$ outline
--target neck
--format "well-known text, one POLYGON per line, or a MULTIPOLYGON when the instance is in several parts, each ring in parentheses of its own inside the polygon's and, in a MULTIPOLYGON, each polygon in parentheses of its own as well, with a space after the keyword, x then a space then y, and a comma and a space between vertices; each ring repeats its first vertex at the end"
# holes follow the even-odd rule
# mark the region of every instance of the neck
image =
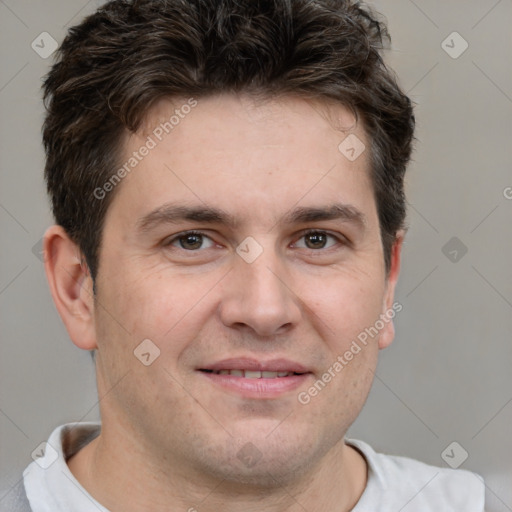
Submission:
POLYGON ((350 511, 355 505, 366 487, 367 463, 359 452, 340 441, 315 465, 310 467, 308 472, 292 480, 288 477, 285 484, 273 478, 273 484, 265 487, 216 479, 209 475, 205 475, 181 462, 165 456, 156 461, 135 441, 123 431, 112 431, 103 424, 101 434, 67 461, 70 470, 83 487, 100 503, 112 512, 132 512, 143 510, 162 512, 186 511, 191 512, 217 512, 222 507, 223 512, 247 511, 293 512, 333 510, 337 512, 350 511))

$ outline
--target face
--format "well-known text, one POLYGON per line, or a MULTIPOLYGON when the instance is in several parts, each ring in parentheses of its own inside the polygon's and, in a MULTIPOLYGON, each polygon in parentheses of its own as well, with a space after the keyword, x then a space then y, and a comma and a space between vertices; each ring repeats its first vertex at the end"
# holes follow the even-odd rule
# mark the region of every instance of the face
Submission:
POLYGON ((337 148, 349 133, 368 145, 363 129, 346 109, 290 98, 257 103, 248 98, 228 95, 198 100, 167 133, 156 130, 180 108, 180 102, 161 101, 151 110, 141 132, 126 139, 124 153, 127 162, 134 152, 147 153, 119 184, 106 217, 102 239, 94 316, 96 337, 98 382, 104 426, 130 433, 156 464, 169 465, 234 481, 266 481, 270 475, 282 479, 316 463, 343 440, 344 433, 357 416, 369 392, 379 348, 392 341, 391 321, 349 358, 344 356, 364 329, 373 326, 391 305, 394 283, 386 279, 378 220, 365 151, 353 161, 337 148), (142 145, 153 146, 149 151, 139 151, 142 145))

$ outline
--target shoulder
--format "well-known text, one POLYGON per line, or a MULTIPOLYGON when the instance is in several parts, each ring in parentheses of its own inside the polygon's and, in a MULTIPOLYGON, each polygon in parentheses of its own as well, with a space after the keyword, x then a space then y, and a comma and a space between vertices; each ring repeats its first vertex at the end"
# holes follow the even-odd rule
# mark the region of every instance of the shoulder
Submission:
MULTIPOLYGON (((470 471, 432 466, 410 458, 400 456, 388 455, 375 452, 368 444, 358 440, 347 439, 346 442, 360 451, 368 463, 368 477, 367 488, 360 501, 368 500, 368 504, 378 502, 386 505, 380 510, 401 510, 405 512, 439 510, 447 511, 483 512, 484 504, 485 488, 482 477, 470 471)), ((357 507, 354 512, 359 511, 357 507)))

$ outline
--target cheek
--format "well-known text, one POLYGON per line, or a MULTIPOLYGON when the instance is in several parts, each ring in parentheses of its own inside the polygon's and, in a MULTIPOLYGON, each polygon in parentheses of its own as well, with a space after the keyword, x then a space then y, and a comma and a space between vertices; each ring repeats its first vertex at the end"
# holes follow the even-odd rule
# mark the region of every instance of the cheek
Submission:
POLYGON ((374 324, 381 312, 384 290, 384 286, 375 277, 357 272, 342 272, 331 274, 329 279, 318 280, 316 286, 304 284, 300 295, 304 302, 311 310, 310 318, 315 321, 317 330, 323 333, 323 338, 337 353, 358 336, 363 331, 374 324))
POLYGON ((201 314, 201 307, 196 307, 204 293, 202 286, 192 287, 183 279, 164 280, 163 273, 153 270, 138 274, 133 270, 121 280, 122 268, 118 267, 116 275, 111 274, 98 291, 99 306, 96 322, 101 355, 101 373, 106 380, 105 385, 106 389, 116 388, 116 400, 121 401, 126 410, 133 408, 133 415, 140 408, 165 402, 166 407, 176 402, 181 395, 181 388, 174 376, 182 353, 196 337, 201 324, 196 317, 201 314), (136 356, 147 352, 152 362, 147 366, 136 356), (168 389, 169 393, 164 396, 159 394, 159 389, 168 389))
POLYGON ((176 351, 194 337, 192 330, 200 327, 201 321, 197 319, 201 314, 203 301, 208 290, 212 288, 218 280, 215 276, 201 275, 170 275, 167 268, 136 269, 135 265, 126 265, 131 270, 123 274, 119 268, 109 276, 107 286, 102 288, 101 303, 107 314, 102 316, 102 322, 108 324, 111 335, 117 333, 117 338, 122 338, 125 345, 130 340, 131 350, 146 338, 152 340, 159 348, 176 351), (195 319, 194 323, 189 321, 195 319))

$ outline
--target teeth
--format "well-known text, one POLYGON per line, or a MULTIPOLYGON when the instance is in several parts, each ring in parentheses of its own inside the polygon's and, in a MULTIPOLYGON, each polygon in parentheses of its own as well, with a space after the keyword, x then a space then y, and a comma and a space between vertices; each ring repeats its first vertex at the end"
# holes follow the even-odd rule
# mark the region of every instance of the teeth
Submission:
POLYGON ((251 379, 268 378, 272 378, 293 376, 294 372, 281 371, 277 372, 273 371, 261 371, 239 370, 220 370, 218 371, 214 371, 214 373, 222 375, 230 375, 239 377, 243 377, 251 379))

